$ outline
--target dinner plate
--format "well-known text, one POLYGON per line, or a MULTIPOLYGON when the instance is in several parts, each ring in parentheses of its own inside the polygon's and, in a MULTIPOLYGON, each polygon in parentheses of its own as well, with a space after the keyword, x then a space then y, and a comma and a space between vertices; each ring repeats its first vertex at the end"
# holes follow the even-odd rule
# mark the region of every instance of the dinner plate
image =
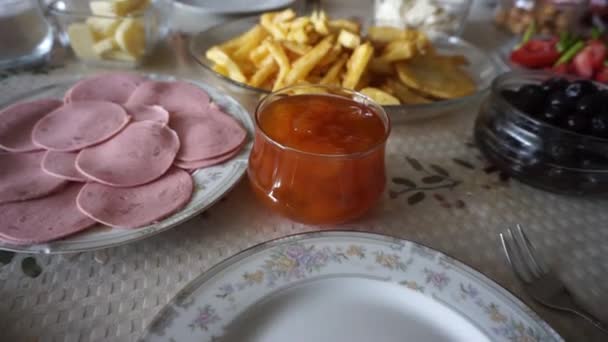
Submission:
POLYGON ((477 341, 541 341, 545 342, 564 341, 561 337, 517 298, 477 271, 437 251, 410 241, 362 232, 324 231, 287 237, 253 247, 221 263, 197 278, 184 289, 155 317, 142 336, 140 341, 259 342, 327 342, 477 341))
MULTIPOLYGON (((57 253, 80 252, 116 246, 149 237, 171 228, 191 218, 212 205, 228 192, 240 180, 247 168, 247 160, 252 147, 252 140, 254 128, 250 115, 236 100, 217 89, 206 84, 192 80, 184 80, 197 85, 208 93, 212 101, 216 103, 227 113, 231 115, 241 122, 248 132, 248 140, 238 155, 228 161, 218 165, 198 170, 193 173, 195 189, 191 200, 185 208, 165 219, 153 224, 136 229, 121 229, 108 227, 100 224, 77 234, 58 240, 47 243, 24 246, 16 246, 0 242, 0 250, 6 250, 29 253, 57 253)), ((0 104, 0 109, 18 101, 25 101, 43 97, 63 98, 64 93, 83 76, 58 77, 53 84, 23 93, 9 94, 10 101, 0 104)), ((178 80, 172 76, 151 74, 144 75, 152 79, 166 81, 178 80)), ((6 87, 6 91, 10 91, 11 87, 6 87)))
POLYGON ((176 0, 175 4, 178 6, 194 10, 211 14, 239 14, 254 13, 272 10, 285 7, 291 5, 295 0, 270 0, 258 1, 236 0, 176 0))

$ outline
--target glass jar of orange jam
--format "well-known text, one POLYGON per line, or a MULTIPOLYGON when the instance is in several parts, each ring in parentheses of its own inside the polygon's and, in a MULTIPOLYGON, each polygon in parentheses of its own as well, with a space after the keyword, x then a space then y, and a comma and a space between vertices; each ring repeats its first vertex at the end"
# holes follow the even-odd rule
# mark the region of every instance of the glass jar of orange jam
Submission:
POLYGON ((313 224, 326 224, 341 223, 359 217, 371 208, 380 198, 385 188, 385 145, 390 132, 390 122, 382 107, 360 93, 340 88, 304 85, 286 88, 267 96, 259 103, 255 113, 256 130, 254 146, 249 159, 248 175, 254 191, 267 205, 288 217, 301 222, 313 224))

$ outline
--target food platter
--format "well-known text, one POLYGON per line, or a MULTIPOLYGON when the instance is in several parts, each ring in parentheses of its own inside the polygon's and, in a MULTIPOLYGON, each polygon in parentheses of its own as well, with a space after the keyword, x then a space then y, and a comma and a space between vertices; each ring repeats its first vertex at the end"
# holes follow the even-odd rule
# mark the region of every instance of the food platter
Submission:
POLYGON ((245 341, 249 342, 310 341, 362 342, 379 338, 383 341, 403 341, 403 335, 421 341, 563 341, 561 337, 516 297, 480 273, 458 261, 437 251, 410 241, 361 232, 325 231, 286 237, 253 247, 219 264, 190 283, 156 316, 140 341, 245 341))
MULTIPOLYGON (((78 234, 48 243, 22 246, 18 246, 0 243, 0 250, 7 250, 28 253, 66 253, 87 251, 115 246, 139 240, 159 233, 186 221, 212 205, 233 188, 243 175, 247 166, 247 159, 251 149, 252 141, 253 124, 248 113, 237 101, 218 90, 201 82, 190 80, 183 80, 196 85, 208 93, 212 101, 242 124, 249 133, 245 144, 238 155, 222 164, 197 170, 192 175, 194 186, 194 190, 191 200, 183 209, 167 218, 153 224, 136 229, 119 229, 106 226, 98 225, 78 234)), ((57 76, 52 84, 25 92, 14 92, 6 96, 9 100, 0 106, 4 107, 18 101, 24 101, 47 97, 61 98, 66 91, 82 78, 82 76, 57 76)), ((176 77, 154 74, 146 74, 149 79, 160 81, 175 81, 176 77)))
MULTIPOLYGON (((463 68, 475 85, 476 90, 471 94, 457 98, 422 104, 387 105, 385 108, 389 114, 393 123, 400 123, 429 118, 453 112, 473 100, 481 98, 489 89, 491 82, 499 73, 499 68, 496 62, 483 51, 472 44, 460 38, 438 33, 428 35, 435 50, 441 55, 463 56, 468 62, 463 68)), ((193 36, 190 41, 189 51, 194 60, 201 66, 204 72, 218 79, 232 92, 253 98, 257 98, 261 95, 269 93, 269 91, 261 88, 252 86, 235 80, 218 72, 214 68, 214 63, 206 57, 206 52, 213 47, 221 44, 249 30, 257 24, 260 19, 256 17, 251 17, 233 21, 225 22, 193 36)))

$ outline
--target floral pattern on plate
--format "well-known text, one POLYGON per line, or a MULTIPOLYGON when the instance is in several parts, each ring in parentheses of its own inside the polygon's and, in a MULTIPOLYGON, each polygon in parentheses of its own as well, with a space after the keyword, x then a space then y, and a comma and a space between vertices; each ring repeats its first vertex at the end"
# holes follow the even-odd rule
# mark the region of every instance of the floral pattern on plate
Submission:
POLYGON ((475 325, 494 341, 525 342, 545 342, 564 341, 551 328, 515 297, 484 276, 463 264, 427 247, 410 242, 373 234, 354 232, 316 232, 281 239, 254 247, 221 263, 196 279, 173 300, 154 320, 141 341, 165 341, 172 339, 183 341, 213 341, 222 336, 224 327, 245 310, 273 293, 311 280, 346 276, 376 279, 402 285, 404 291, 414 291, 431 298, 446 306, 475 325))

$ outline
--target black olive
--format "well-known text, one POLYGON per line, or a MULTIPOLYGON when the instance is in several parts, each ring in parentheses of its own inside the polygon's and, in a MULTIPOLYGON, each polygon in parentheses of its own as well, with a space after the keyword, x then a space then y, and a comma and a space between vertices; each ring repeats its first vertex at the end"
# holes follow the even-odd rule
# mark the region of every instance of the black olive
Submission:
POLYGON ((562 127, 571 131, 579 133, 586 133, 589 125, 589 119, 579 115, 569 115, 562 121, 562 127))
POLYGON ((591 81, 587 80, 579 80, 573 82, 565 88, 565 94, 570 98, 577 100, 584 96, 589 95, 594 93, 598 90, 591 81))
POLYGON ((603 109, 604 105, 604 97, 599 93, 595 93, 597 94, 593 94, 585 96, 578 101, 576 105, 576 114, 584 116, 592 116, 601 113, 603 109))
POLYGON ((539 118, 545 122, 551 124, 557 124, 562 121, 563 118, 569 114, 569 111, 563 107, 550 105, 545 108, 545 110, 541 114, 539 118))
POLYGON ((569 84, 569 83, 566 79, 557 77, 555 78, 551 78, 543 82, 541 85, 542 90, 544 91, 548 94, 558 91, 564 90, 569 84))
MULTIPOLYGON (((545 103, 547 95, 541 88, 539 85, 533 84, 529 84, 521 87, 518 91, 515 99, 511 101, 517 108, 526 113, 530 115, 536 115, 541 112, 545 103)), ((515 96, 510 94, 509 96, 515 96)))
POLYGON ((566 95, 565 91, 559 91, 554 93, 553 93, 548 97, 547 102, 547 106, 558 107, 565 111, 573 111, 576 103, 574 99, 566 95))
POLYGON ((593 115, 590 119, 590 129, 592 134, 598 137, 607 138, 608 136, 608 116, 599 114, 595 114, 597 115, 593 115))

